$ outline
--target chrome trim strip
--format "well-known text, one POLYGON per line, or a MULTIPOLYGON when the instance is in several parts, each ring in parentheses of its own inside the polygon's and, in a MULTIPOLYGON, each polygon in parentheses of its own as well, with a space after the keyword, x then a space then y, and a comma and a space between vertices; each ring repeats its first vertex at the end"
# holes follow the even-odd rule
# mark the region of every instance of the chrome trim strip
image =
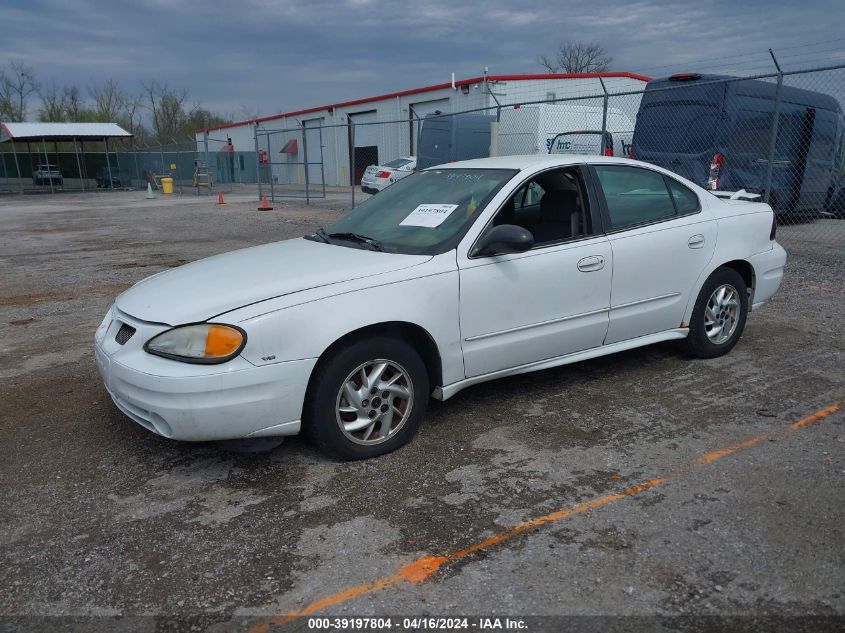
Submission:
POLYGON ((468 337, 463 340, 469 342, 483 339, 506 334, 567 321, 583 317, 591 316, 597 314, 608 312, 608 307, 600 309, 578 314, 558 318, 536 323, 519 326, 504 330, 468 337))
POLYGON ((611 306, 610 310, 616 310, 651 302, 669 298, 677 297, 681 295, 680 291, 650 298, 638 300, 614 306, 611 306))

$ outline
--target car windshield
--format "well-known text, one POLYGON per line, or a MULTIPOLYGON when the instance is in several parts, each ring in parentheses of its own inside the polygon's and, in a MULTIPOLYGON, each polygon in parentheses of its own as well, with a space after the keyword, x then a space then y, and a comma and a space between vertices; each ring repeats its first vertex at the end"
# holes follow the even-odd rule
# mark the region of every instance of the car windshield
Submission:
POLYGON ((401 159, 396 159, 392 161, 384 163, 383 167, 394 168, 400 168, 412 162, 412 161, 408 159, 400 158, 401 159))
POLYGON ((455 246, 472 223, 502 186, 516 174, 516 170, 447 168, 422 171, 402 179, 358 206, 337 222, 325 228, 321 235, 327 236, 335 243, 353 247, 368 248, 367 244, 357 240, 332 239, 332 234, 354 234, 377 240, 381 249, 387 252, 410 254, 434 254, 447 251, 455 246))

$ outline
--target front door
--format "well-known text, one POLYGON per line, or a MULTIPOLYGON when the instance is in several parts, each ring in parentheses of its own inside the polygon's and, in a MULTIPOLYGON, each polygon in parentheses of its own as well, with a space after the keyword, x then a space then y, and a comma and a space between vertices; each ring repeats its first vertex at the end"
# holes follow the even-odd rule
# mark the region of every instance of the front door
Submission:
POLYGON ((535 235, 535 247, 522 253, 474 257, 471 248, 468 255, 459 257, 461 338, 467 377, 482 375, 600 346, 607 332, 612 266, 612 252, 608 239, 595 230, 581 169, 569 167, 544 171, 529 180, 506 202, 492 221, 492 225, 517 223, 535 235))

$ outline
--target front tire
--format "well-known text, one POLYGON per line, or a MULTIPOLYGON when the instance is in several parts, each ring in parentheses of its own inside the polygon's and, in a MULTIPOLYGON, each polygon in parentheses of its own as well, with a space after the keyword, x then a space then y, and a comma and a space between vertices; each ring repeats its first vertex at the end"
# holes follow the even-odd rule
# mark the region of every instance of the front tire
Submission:
POLYGON ((428 404, 430 387, 427 370, 420 356, 408 343, 396 338, 381 336, 363 339, 345 344, 319 363, 310 382, 303 413, 304 430, 309 439, 325 453, 340 460, 354 460, 370 458, 393 451, 407 443, 417 432, 428 404))
POLYGON ((738 272, 730 268, 719 268, 711 274, 705 282, 699 294, 693 309, 688 336, 683 345, 687 352, 701 358, 714 358, 728 353, 735 345, 744 330, 748 309, 748 291, 744 280, 738 272))

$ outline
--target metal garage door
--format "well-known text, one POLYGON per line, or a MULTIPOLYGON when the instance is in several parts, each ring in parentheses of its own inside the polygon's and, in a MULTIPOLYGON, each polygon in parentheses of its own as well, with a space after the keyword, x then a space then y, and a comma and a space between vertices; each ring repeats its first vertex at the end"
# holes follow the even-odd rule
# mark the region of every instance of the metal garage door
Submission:
POLYGON ((417 139, 420 127, 419 121, 429 114, 433 113, 438 110, 445 113, 450 111, 450 98, 445 98, 415 103, 410 106, 412 114, 410 135, 411 141, 412 155, 416 155, 417 145, 417 139))
POLYGON ((379 143, 381 136, 380 127, 377 123, 377 111, 373 110, 365 112, 349 114, 350 121, 354 124, 354 130, 350 130, 350 135, 354 137, 354 145, 352 149, 350 159, 354 167, 353 171, 355 184, 360 184, 363 173, 367 166, 379 163, 379 143))
POLYGON ((324 178, 323 171, 323 140, 321 127, 325 121, 322 117, 303 121, 305 129, 305 140, 307 148, 307 167, 310 186, 322 187, 324 178))

